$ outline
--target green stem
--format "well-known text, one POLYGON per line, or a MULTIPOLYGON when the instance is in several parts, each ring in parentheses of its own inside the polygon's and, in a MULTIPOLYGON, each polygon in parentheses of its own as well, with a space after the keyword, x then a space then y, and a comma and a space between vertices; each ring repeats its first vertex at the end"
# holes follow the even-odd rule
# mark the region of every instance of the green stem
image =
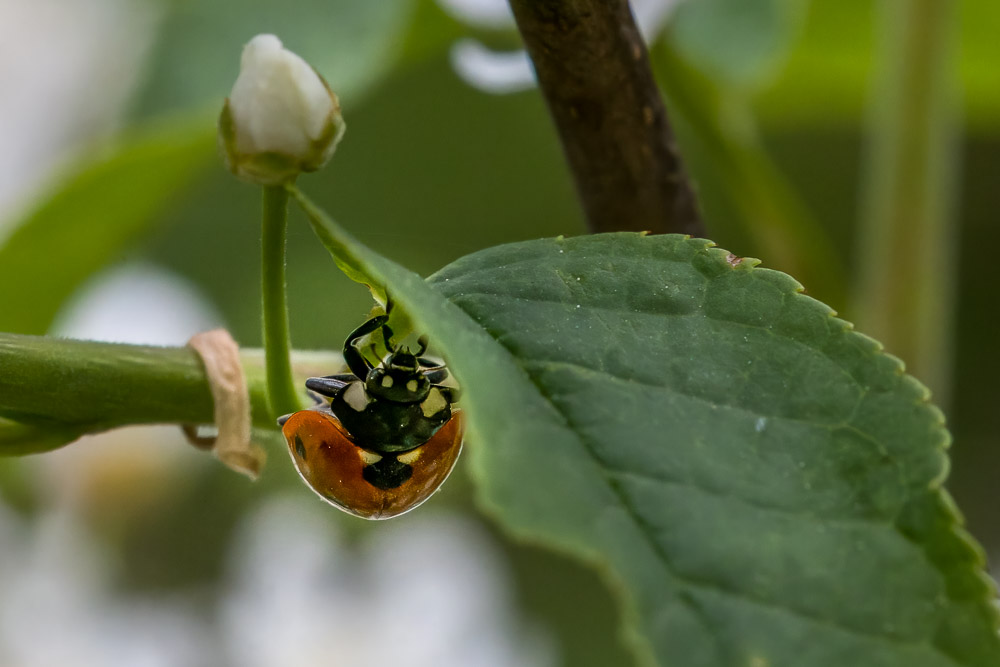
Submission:
POLYGON ((860 234, 862 264, 855 295, 858 323, 863 330, 883 342, 888 351, 905 360, 911 372, 933 388, 940 402, 946 402, 949 384, 956 231, 951 225, 957 146, 954 118, 955 85, 951 63, 955 8, 950 0, 885 0, 883 21, 884 63, 876 88, 880 96, 871 119, 865 207, 860 234))
POLYGON ((286 290, 285 265, 288 193, 284 186, 265 186, 263 191, 262 258, 262 288, 263 340, 266 358, 268 393, 272 417, 301 410, 302 404, 292 377, 290 357, 290 340, 286 290))
MULTIPOLYGON (((213 400, 202 363, 192 349, 127 345, 8 334, 0 334, 0 418, 15 419, 24 424, 43 428, 57 434, 97 432, 124 425, 163 423, 192 424, 210 424, 213 420, 213 400)), ((268 407, 267 386, 262 349, 241 349, 241 358, 250 394, 254 428, 275 429, 276 425, 268 407)), ((340 354, 320 352, 296 352, 293 358, 295 376, 301 381, 312 375, 326 375, 343 367, 340 354)), ((16 453, 7 449, 7 445, 19 431, 11 424, 0 421, 0 453, 16 453)))
POLYGON ((75 428, 51 424, 42 424, 24 423, 6 419, 0 417, 0 456, 17 456, 48 451, 61 447, 78 438, 82 433, 75 428))

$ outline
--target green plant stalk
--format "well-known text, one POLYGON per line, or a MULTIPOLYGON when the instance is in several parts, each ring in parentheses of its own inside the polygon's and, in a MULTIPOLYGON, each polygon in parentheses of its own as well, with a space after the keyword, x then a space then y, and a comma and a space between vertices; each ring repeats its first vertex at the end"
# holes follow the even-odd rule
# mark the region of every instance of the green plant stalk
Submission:
MULTIPOLYGON (((43 428, 81 433, 98 432, 119 426, 156 423, 209 424, 213 423, 213 402, 204 368, 196 353, 188 347, 173 348, 129 345, 6 334, 0 334, 0 417, 43 428)), ((241 349, 241 359, 248 383, 254 428, 275 429, 276 425, 268 407, 267 386, 262 349, 241 349)), ((296 352, 294 358, 295 376, 303 380, 308 376, 327 374, 343 365, 340 354, 321 352, 296 352)), ((10 437, 17 432, 9 423, 3 431, 10 437)), ((0 445, 7 442, 0 436, 0 445)))
POLYGON ((285 272, 288 193, 284 186, 265 186, 263 190, 262 243, 262 314, 263 340, 266 358, 267 380, 270 413, 273 417, 301 410, 302 404, 291 372, 289 322, 286 297, 286 281, 285 272))
POLYGON ((950 344, 953 315, 956 231, 952 226, 957 153, 952 39, 955 26, 955 4, 949 0, 884 0, 882 21, 883 67, 875 88, 879 95, 871 117, 867 177, 859 237, 861 264, 854 296, 858 327, 884 343, 889 352, 905 360, 911 372, 935 391, 939 403, 947 404, 951 371, 950 344))

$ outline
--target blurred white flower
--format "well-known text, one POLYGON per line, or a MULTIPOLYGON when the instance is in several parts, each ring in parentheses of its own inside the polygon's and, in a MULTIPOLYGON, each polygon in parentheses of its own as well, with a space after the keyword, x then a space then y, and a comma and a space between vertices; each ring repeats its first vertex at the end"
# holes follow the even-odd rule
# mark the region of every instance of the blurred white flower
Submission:
POLYGON ((495 94, 504 94, 516 92, 534 87, 535 83, 533 67, 527 52, 523 50, 504 52, 492 51, 477 40, 470 38, 465 38, 455 42, 450 51, 450 61, 453 68, 462 80, 474 87, 495 94))
POLYGON ((109 559, 101 552, 73 507, 66 505, 27 524, 0 505, 0 665, 7 667, 291 667, 373 667, 399 663, 414 667, 547 667, 558 662, 552 640, 518 616, 509 591, 511 582, 494 544, 469 520, 432 514, 369 530, 359 544, 345 545, 335 531, 340 522, 324 505, 308 501, 275 499, 246 516, 232 543, 227 575, 217 590, 217 605, 204 608, 181 596, 124 595, 113 587, 109 559))
POLYGON ((193 334, 222 325, 221 316, 194 285, 177 274, 149 263, 136 262, 104 271, 85 283, 61 310, 50 332, 57 336, 113 342, 153 345, 183 345, 193 334))
POLYGON ((40 517, 28 527, 0 505, 0 634, 0 664, 9 667, 189 667, 218 665, 204 624, 184 601, 133 599, 113 594, 104 559, 80 528, 80 519, 65 512, 40 517))
POLYGON ((438 4, 450 15, 456 19, 469 25, 484 29, 506 29, 514 26, 514 18, 508 0, 438 0, 438 4))
POLYGON ((240 177, 263 185, 272 185, 292 180, 300 171, 313 171, 323 166, 332 155, 345 129, 337 97, 318 73, 299 56, 284 48, 275 35, 263 34, 255 36, 243 49, 240 72, 220 118, 220 139, 231 170, 240 177))
POLYGON ((517 621, 508 591, 510 583, 494 548, 471 522, 431 515, 377 527, 359 553, 339 544, 332 530, 336 524, 324 506, 303 501, 275 501, 248 519, 232 553, 236 578, 223 611, 223 626, 231 664, 247 667, 282 667, 289 665, 372 667, 403 663, 411 667, 539 667, 555 663, 552 647, 538 631, 517 621))
MULTIPOLYGON (((486 92, 501 94, 512 93, 535 86, 535 75, 529 59, 524 51, 496 52, 486 47, 476 40, 467 38, 457 41, 452 47, 450 56, 453 67, 458 75, 468 84, 486 92)), ((507 0, 438 0, 438 4, 455 19, 480 29, 513 29, 515 25, 507 0)), ((632 0, 631 5, 636 22, 645 39, 650 42, 659 35, 666 25, 672 12, 683 0, 632 0)))
POLYGON ((140 78, 162 8, 159 3, 124 0, 32 0, 28 2, 9 0, 0 3, 0 125, 0 237, 4 237, 8 224, 16 220, 52 171, 82 149, 89 149, 94 139, 112 132, 140 78))

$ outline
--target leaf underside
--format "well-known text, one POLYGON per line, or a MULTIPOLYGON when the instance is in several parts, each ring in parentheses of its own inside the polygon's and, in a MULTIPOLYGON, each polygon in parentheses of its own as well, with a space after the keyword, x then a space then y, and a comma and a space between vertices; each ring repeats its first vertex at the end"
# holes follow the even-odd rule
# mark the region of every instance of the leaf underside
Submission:
POLYGON ((924 387, 903 372, 902 364, 802 290, 794 279, 712 247, 711 242, 670 235, 619 234, 535 241, 497 247, 462 258, 425 281, 358 244, 322 215, 311 211, 312 225, 333 254, 360 262, 445 354, 463 390, 462 404, 468 417, 470 458, 487 510, 515 533, 582 556, 606 567, 623 594, 640 656, 658 664, 688 666, 769 665, 1000 665, 994 593, 977 546, 959 527, 960 520, 941 484, 946 474, 948 434, 924 387))

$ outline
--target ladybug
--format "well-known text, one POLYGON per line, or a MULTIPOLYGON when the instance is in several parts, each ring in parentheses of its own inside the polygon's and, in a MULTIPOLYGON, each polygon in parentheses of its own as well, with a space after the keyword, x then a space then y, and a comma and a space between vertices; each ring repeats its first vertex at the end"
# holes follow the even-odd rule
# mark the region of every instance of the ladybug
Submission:
MULTIPOLYGON (((451 407, 458 399, 458 389, 441 384, 449 377, 447 368, 422 356, 427 349, 427 337, 420 337, 416 351, 394 345, 387 314, 374 317, 351 332, 344 345, 343 356, 351 373, 307 379, 306 387, 317 395, 319 405, 278 419, 294 464, 304 481, 322 498, 345 512, 367 519, 388 519, 406 512, 427 500, 447 478, 459 457, 463 440, 463 419, 461 411, 451 407), (359 340, 379 330, 388 353, 376 366, 369 362, 358 345, 359 340)), ((377 352, 374 343, 367 349, 377 352)))

